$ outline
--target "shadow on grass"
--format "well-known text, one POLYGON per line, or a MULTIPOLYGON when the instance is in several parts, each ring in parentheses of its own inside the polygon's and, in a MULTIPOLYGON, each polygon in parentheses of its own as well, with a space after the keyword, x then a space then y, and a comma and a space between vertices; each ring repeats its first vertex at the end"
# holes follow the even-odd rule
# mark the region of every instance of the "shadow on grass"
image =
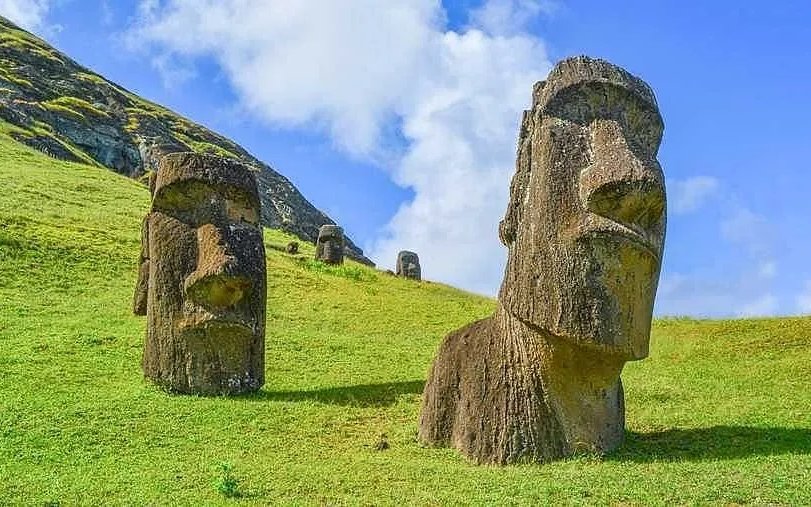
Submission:
POLYGON ((811 429, 770 427, 765 428, 741 426, 714 426, 707 428, 683 429, 673 429, 650 433, 627 432, 625 444, 616 452, 604 457, 608 460, 617 461, 649 462, 656 461, 699 461, 717 459, 728 459, 785 454, 811 454, 811 429))
POLYGON ((424 386, 424 380, 410 381, 361 385, 321 389, 305 391, 268 391, 262 390, 254 394, 246 395, 245 399, 260 401, 311 401, 328 404, 363 407, 380 407, 393 405, 399 396, 407 394, 421 394, 424 386))

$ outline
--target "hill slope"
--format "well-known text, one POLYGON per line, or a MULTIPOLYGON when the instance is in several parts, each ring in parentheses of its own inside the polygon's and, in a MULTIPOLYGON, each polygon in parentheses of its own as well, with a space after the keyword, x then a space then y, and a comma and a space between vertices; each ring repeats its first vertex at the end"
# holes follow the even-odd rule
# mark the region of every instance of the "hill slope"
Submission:
MULTIPOLYGON (((232 399, 170 396, 143 382, 139 365, 145 321, 130 314, 141 219, 149 204, 146 190, 135 182, 100 168, 53 160, 0 135, 0 307, 0 503, 208 504, 227 501, 212 484, 224 478, 219 462, 232 463, 242 501, 253 504, 545 504, 811 504, 811 318, 744 321, 659 320, 654 327, 651 358, 626 367, 628 441, 620 451, 607 457, 587 456, 549 465, 500 468, 471 466, 452 449, 422 449, 415 441, 421 386, 437 345, 447 331, 490 312, 495 302, 438 284, 399 280, 352 262, 341 268, 328 268, 309 260, 312 248, 296 258, 268 248, 267 385, 255 396, 232 399), (384 433, 391 448, 375 450, 384 433)), ((283 245, 289 237, 278 231, 266 230, 268 247, 283 245)))
MULTIPOLYGON (((305 199, 291 182, 235 143, 167 109, 143 99, 82 66, 41 40, 0 16, 0 118, 17 127, 10 134, 17 140, 59 159, 104 166, 118 173, 137 178, 149 170, 154 170, 159 156, 168 151, 199 151, 237 158, 259 169, 257 177, 262 201, 262 221, 267 226, 284 230, 311 242, 316 240, 319 226, 335 222, 305 199)), ((372 264, 350 239, 346 253, 362 262, 372 264)))

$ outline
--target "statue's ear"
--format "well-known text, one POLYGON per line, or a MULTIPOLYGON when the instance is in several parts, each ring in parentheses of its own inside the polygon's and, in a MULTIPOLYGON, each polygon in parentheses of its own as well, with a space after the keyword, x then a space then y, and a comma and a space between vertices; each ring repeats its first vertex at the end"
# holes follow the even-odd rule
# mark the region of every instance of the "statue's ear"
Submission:
MULTIPOLYGON (((515 238, 514 234, 515 232, 515 228, 511 221, 507 217, 499 222, 499 227, 498 231, 500 240, 504 245, 509 247, 513 242, 515 238)), ((509 210, 508 215, 509 217, 509 210)))
POLYGON ((517 146, 516 169, 510 185, 510 198, 504 218, 499 224, 499 237, 502 243, 508 247, 514 242, 518 224, 521 219, 523 203, 529 182, 531 167, 531 136, 536 126, 536 111, 540 106, 542 95, 545 85, 545 81, 537 81, 533 87, 531 108, 524 111, 519 129, 517 146))
POLYGON ((157 179, 157 170, 154 170, 149 173, 149 179, 148 177, 149 184, 150 196, 154 198, 156 181, 157 179))
POLYGON ((533 125, 533 112, 529 110, 524 112, 519 132, 516 161, 516 171, 512 179, 510 187, 510 198, 504 218, 499 225, 499 238, 504 245, 509 247, 513 243, 518 225, 521 218, 523 202, 527 189, 531 167, 531 141, 530 136, 533 125))
POLYGON ((139 257, 139 263, 138 272, 133 302, 133 311, 135 315, 146 315, 147 311, 147 301, 149 274, 149 233, 148 228, 150 213, 144 219, 142 223, 141 246, 141 251, 139 257))

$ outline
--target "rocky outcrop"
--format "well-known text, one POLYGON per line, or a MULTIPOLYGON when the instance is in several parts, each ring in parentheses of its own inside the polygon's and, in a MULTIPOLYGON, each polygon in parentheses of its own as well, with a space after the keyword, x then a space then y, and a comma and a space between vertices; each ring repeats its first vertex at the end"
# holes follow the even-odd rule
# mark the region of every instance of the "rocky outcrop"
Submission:
MULTIPOLYGON (((283 229, 315 244, 320 226, 336 223, 308 202, 289 180, 233 142, 165 108, 145 100, 85 68, 36 37, 0 16, 0 119, 16 128, 6 129, 18 141, 60 159, 104 166, 118 173, 135 178, 155 170, 160 155, 177 151, 191 151, 231 157, 257 169, 257 178, 262 204, 262 223, 269 227, 283 229)), ((346 238, 346 256, 371 265, 359 248, 346 238)))

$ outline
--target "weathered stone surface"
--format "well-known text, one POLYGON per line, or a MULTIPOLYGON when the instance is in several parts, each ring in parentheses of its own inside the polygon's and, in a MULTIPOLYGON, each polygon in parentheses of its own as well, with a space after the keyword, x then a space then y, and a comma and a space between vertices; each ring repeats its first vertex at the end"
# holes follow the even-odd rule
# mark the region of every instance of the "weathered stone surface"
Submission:
POLYGON ((418 256, 416 253, 409 251, 400 251, 398 254, 396 266, 396 275, 416 280, 421 280, 421 269, 418 256))
POLYGON ((510 253, 495 315, 451 333, 441 345, 425 386, 418 438, 429 445, 451 445, 479 463, 544 462, 581 451, 607 452, 621 444, 624 431, 624 401, 620 373, 625 362, 647 357, 653 304, 659 276, 665 230, 665 193, 663 172, 656 158, 663 126, 653 93, 644 82, 608 62, 579 56, 560 62, 544 81, 534 87, 532 108, 525 112, 519 134, 516 172, 511 184, 509 205, 499 233, 510 253))
POLYGON ((343 263, 344 255, 344 237, 342 228, 335 225, 325 225, 320 228, 316 246, 315 258, 328 264, 339 264, 343 263))
POLYGON ((214 156, 189 153, 174 153, 163 157, 153 185, 152 208, 144 222, 141 262, 135 296, 134 313, 147 315, 147 330, 142 365, 145 376, 169 390, 182 393, 211 394, 233 394, 257 390, 264 384, 264 349, 266 282, 265 254, 260 223, 260 204, 254 172, 237 161, 214 156))
MULTIPOLYGON (((157 162, 163 154, 181 151, 192 151, 232 157, 258 169, 257 180, 262 208, 261 223, 269 227, 282 229, 312 243, 316 241, 320 225, 335 223, 332 219, 317 209, 283 176, 232 141, 166 109, 143 99, 81 66, 43 41, 0 16, 0 118, 21 129, 13 134, 15 139, 57 158, 72 161, 100 164, 116 172, 135 178, 157 168, 157 162)), ((366 264, 373 265, 363 254, 362 250, 345 238, 346 256, 366 264)))

